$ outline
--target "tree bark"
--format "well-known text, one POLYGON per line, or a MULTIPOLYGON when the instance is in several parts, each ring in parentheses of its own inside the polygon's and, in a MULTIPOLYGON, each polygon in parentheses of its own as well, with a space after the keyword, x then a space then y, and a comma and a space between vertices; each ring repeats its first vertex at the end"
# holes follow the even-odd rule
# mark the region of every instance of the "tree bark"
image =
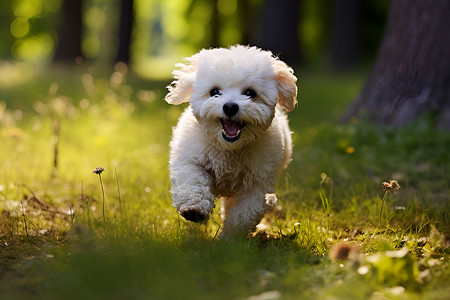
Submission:
POLYGON ((59 62, 74 62, 78 57, 82 57, 82 53, 81 42, 83 25, 82 24, 82 0, 64 0, 60 17, 61 24, 58 31, 58 39, 57 46, 54 57, 54 61, 59 62))
POLYGON ((332 32, 331 49, 332 62, 333 66, 339 70, 347 70, 355 66, 358 58, 358 0, 333 0, 332 32))
POLYGON ((262 31, 262 47, 272 51, 275 55, 279 55, 281 59, 292 65, 303 62, 298 43, 298 32, 300 0, 265 0, 263 6, 262 31))
POLYGON ((239 1, 238 2, 238 11, 239 17, 242 23, 241 25, 242 39, 242 44, 246 45, 251 44, 252 44, 252 26, 254 23, 254 16, 250 1, 249 3, 249 0, 241 0, 239 1))
POLYGON ((119 40, 119 45, 116 62, 124 62, 128 64, 130 59, 130 46, 132 31, 134 17, 133 10, 133 0, 121 0, 120 15, 119 40))
POLYGON ((386 31, 374 66, 363 88, 358 96, 349 107, 343 116, 344 122, 354 116, 360 116, 375 123, 402 126, 419 116, 425 111, 435 113, 438 117, 438 125, 450 129, 450 35, 448 31, 450 27, 450 1, 444 0, 429 1, 415 0, 392 0, 386 31))
POLYGON ((210 41, 211 47, 219 47, 220 45, 220 38, 221 24, 220 15, 218 9, 218 0, 213 0, 212 3, 212 8, 211 29, 211 39, 210 41))

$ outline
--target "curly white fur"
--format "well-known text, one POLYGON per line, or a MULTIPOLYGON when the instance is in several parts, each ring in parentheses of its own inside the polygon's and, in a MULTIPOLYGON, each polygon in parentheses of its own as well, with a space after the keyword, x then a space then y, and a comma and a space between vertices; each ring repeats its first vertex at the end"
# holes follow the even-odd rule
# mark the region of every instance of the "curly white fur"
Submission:
POLYGON ((187 59, 188 64, 177 64, 180 69, 173 72, 175 80, 168 88, 169 92, 165 99, 169 104, 179 104, 190 101, 190 105, 181 116, 174 130, 171 143, 170 164, 171 192, 174 206, 181 215, 190 221, 202 222, 207 221, 215 206, 215 197, 222 197, 222 215, 224 219, 224 227, 220 237, 230 237, 240 233, 245 234, 255 229, 266 209, 266 194, 272 194, 278 177, 291 159, 292 147, 291 136, 286 115, 283 110, 291 111, 295 106, 297 93, 296 79, 291 68, 270 53, 254 47, 235 46, 227 49, 222 48, 203 50, 187 59))

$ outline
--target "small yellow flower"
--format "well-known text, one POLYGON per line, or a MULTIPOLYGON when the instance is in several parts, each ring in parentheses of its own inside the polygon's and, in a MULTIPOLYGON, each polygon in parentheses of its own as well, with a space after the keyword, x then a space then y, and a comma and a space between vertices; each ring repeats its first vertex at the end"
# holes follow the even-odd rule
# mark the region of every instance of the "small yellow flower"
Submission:
POLYGON ((348 146, 345 148, 345 152, 348 154, 352 154, 357 150, 352 146, 348 146))

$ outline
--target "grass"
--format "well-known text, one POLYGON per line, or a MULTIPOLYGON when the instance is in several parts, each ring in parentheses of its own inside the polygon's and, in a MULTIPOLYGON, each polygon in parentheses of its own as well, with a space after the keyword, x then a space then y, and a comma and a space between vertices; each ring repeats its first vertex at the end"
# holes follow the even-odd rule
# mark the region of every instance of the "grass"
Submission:
POLYGON ((215 238, 221 227, 218 209, 206 225, 192 224, 179 217, 171 205, 167 165, 170 131, 184 107, 167 106, 162 100, 167 82, 147 82, 130 74, 105 75, 90 68, 74 70, 52 70, 47 74, 35 72, 34 77, 24 77, 15 85, 10 79, 0 91, 0 298, 14 299, 316 299, 446 299, 450 293, 449 236, 449 195, 450 133, 434 129, 432 117, 426 116, 403 128, 378 127, 356 120, 346 126, 338 123, 339 114, 357 93, 364 79, 364 74, 338 75, 308 72, 300 76, 300 104, 290 115, 295 147, 292 162, 278 184, 277 195, 279 205, 266 215, 258 232, 248 239, 233 242, 219 241, 215 238), (398 180, 402 188, 395 194, 382 191, 382 181, 398 180), (99 166, 106 170, 100 174, 91 174, 99 166))

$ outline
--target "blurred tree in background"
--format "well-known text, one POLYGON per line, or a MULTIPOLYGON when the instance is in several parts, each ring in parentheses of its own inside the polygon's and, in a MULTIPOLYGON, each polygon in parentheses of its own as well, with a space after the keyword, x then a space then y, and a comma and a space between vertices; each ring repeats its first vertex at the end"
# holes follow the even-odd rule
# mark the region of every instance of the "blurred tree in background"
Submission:
POLYGON ((354 67, 357 63, 358 57, 358 30, 359 24, 358 16, 359 0, 335 0, 333 3, 333 7, 331 23, 332 24, 331 37, 332 38, 331 53, 333 65, 338 69, 346 69, 354 67))
POLYGON ((81 59, 83 55, 82 52, 81 42, 83 30, 82 17, 82 0, 63 0, 62 7, 59 15, 59 27, 57 33, 57 45, 55 48, 54 60, 61 62, 73 62, 77 59, 81 59))
POLYGON ((203 48, 232 45, 238 43, 255 45, 271 51, 295 67, 321 68, 331 67, 340 72, 372 64, 381 43, 376 63, 362 92, 344 116, 346 120, 364 110, 372 113, 365 115, 372 121, 397 125, 403 125, 426 110, 436 112, 443 111, 440 125, 450 128, 450 111, 448 103, 450 37, 446 31, 449 27, 450 14, 449 1, 439 0, 434 2, 393 0, 391 6, 389 0, 313 0, 73 0, 9 0, 0 3, 0 19, 3 24, 0 28, 0 60, 47 66, 52 63, 81 64, 87 61, 89 65, 111 68, 118 61, 126 62, 134 72, 145 78, 161 80, 168 79, 175 63, 203 48), (383 41, 383 34, 389 10, 389 19, 383 41))
POLYGON ((120 16, 119 39, 119 46, 116 61, 120 61, 128 63, 130 58, 130 46, 132 31, 134 17, 133 8, 133 0, 121 0, 120 11, 120 16))
POLYGON ((375 0, 360 2, 352 0, 317 1, 303 0, 183 0, 13 0, 0 3, 0 16, 4 26, 0 26, 0 58, 42 64, 57 62, 81 63, 85 60, 109 67, 117 61, 127 61, 136 72, 150 78, 160 79, 167 78, 175 62, 205 47, 232 45, 238 43, 255 45, 268 49, 294 65, 303 64, 313 67, 329 65, 345 68, 359 65, 372 59, 382 34, 388 7, 388 0, 379 1, 375 0))
POLYGON ((393 0, 391 7, 386 32, 375 64, 360 94, 348 109, 344 116, 347 120, 354 116, 360 115, 376 123, 400 126, 408 123, 426 111, 436 115, 438 126, 450 129, 450 36, 448 32, 450 25, 450 1, 442 0, 430 2, 417 0, 411 1, 393 0))
POLYGON ((286 0, 282 1, 274 0, 264 0, 262 20, 263 20, 262 33, 262 39, 261 44, 263 48, 271 50, 283 60, 292 65, 302 62, 302 55, 299 46, 298 29, 300 22, 300 13, 299 11, 301 0, 286 0))

